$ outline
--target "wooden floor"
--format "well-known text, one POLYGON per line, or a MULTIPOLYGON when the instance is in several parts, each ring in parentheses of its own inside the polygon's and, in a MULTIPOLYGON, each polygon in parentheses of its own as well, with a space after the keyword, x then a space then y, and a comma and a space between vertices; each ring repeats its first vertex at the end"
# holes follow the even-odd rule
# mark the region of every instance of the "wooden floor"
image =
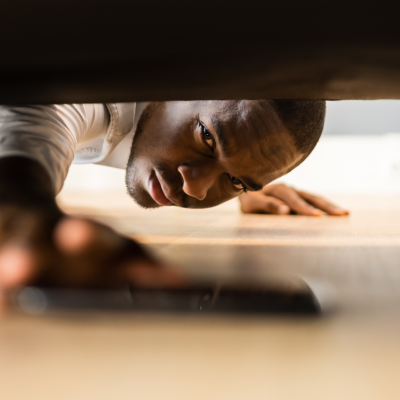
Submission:
POLYGON ((304 278, 328 307, 320 318, 248 317, 196 317, 141 315, 124 316, 112 315, 33 317, 10 315, 0 324, 0 399, 164 399, 321 399, 400 399, 400 387, 400 197, 352 197, 336 196, 336 201, 353 212, 349 217, 316 217, 241 215, 235 201, 208 211, 183 210, 172 208, 148 211, 139 209, 125 196, 114 192, 101 194, 66 193, 58 200, 66 210, 92 216, 137 239, 165 258, 192 274, 208 276, 251 276, 257 279, 266 279, 274 272, 295 274, 304 278))
POLYGON ((333 196, 333 200, 351 210, 350 217, 322 217, 245 215, 240 213, 237 200, 209 210, 186 210, 172 207, 155 210, 144 210, 138 207, 126 196, 113 193, 89 196, 76 193, 67 193, 59 200, 69 211, 91 216, 112 226, 119 231, 135 238, 172 263, 196 275, 215 276, 254 276, 257 280, 276 272, 296 274, 324 289, 329 290, 330 297, 334 296, 334 307, 342 312, 371 312, 376 309, 400 308, 400 196, 378 197, 333 196))

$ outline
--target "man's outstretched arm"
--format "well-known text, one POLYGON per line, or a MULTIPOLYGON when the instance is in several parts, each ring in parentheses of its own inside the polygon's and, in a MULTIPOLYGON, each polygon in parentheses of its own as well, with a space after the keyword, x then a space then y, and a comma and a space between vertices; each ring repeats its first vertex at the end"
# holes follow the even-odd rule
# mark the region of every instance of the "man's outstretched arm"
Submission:
POLYGON ((179 277, 153 259, 134 241, 122 236, 105 226, 92 221, 67 216, 62 213, 55 202, 52 183, 45 169, 38 163, 32 160, 20 157, 5 157, 0 160, 0 306, 4 307, 5 293, 11 289, 24 284, 37 284, 47 286, 92 287, 110 287, 126 283, 137 284, 143 286, 172 285, 179 283, 179 277))
POLYGON ((165 268, 153 259, 134 241, 120 235, 109 228, 96 222, 64 215, 55 203, 55 195, 61 188, 69 167, 73 159, 76 145, 89 130, 94 117, 89 105, 0 107, 0 305, 6 291, 21 284, 33 284, 84 287, 112 286, 125 282, 149 285, 165 283, 175 279, 165 268))

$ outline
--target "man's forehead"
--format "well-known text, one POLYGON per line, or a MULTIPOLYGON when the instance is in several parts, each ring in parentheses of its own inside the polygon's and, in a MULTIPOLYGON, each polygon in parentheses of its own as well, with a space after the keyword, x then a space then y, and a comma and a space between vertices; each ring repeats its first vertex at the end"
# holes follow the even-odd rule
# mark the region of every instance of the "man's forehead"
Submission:
POLYGON ((213 129, 217 136, 218 141, 226 158, 234 156, 238 153, 249 152, 252 156, 260 160, 273 158, 278 155, 284 161, 289 162, 288 158, 298 153, 295 145, 294 138, 289 133, 286 128, 280 121, 273 118, 264 117, 258 113, 248 113, 232 112, 227 115, 216 112, 211 114, 210 118, 213 129))
POLYGON ((243 131, 233 135, 231 131, 234 127, 222 123, 216 118, 212 118, 213 126, 220 131, 218 140, 222 142, 224 153, 223 157, 230 165, 237 177, 246 177, 252 180, 257 184, 264 185, 279 177, 284 175, 302 159, 303 155, 299 153, 295 145, 293 137, 285 130, 269 131, 267 128, 262 131, 243 131))
POLYGON ((214 132, 217 136, 223 158, 229 165, 236 177, 248 178, 255 186, 264 185, 285 174, 302 159, 303 155, 299 153, 295 145, 294 138, 290 134, 275 112, 274 108, 265 101, 261 103, 256 101, 207 101, 197 103, 210 120, 214 132))

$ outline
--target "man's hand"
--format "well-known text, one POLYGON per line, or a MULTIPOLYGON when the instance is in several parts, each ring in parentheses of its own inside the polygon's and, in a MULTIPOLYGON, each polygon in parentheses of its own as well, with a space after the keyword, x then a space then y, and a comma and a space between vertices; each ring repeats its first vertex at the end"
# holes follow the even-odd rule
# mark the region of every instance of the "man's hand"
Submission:
POLYGON ((180 286, 181 277, 171 269, 157 261, 145 252, 141 246, 132 240, 120 235, 108 227, 89 220, 61 215, 53 227, 38 213, 31 213, 19 209, 15 210, 19 216, 10 214, 11 210, 6 211, 0 208, 0 309, 5 307, 5 294, 11 290, 22 285, 36 285, 48 287, 111 288, 128 284, 144 287, 167 287, 180 286), (9 229, 8 223, 14 227, 9 229))
POLYGON ((248 192, 239 196, 242 213, 262 213, 284 215, 294 212, 298 214, 310 216, 322 216, 322 211, 330 215, 338 216, 349 215, 348 211, 320 197, 304 192, 296 190, 283 184, 272 184, 264 187, 262 191, 256 192, 248 192))
MULTIPOLYGON (((144 286, 157 286, 160 281, 157 276, 158 272, 163 271, 163 266, 144 251, 142 247, 131 239, 121 236, 110 228, 90 220, 72 217, 62 216, 54 227, 46 225, 46 221, 36 214, 23 213, 18 209, 18 214, 23 214, 24 220, 12 215, 13 222, 18 228, 10 230, 0 223, 0 230, 3 234, 3 238, 0 242, 0 281, 3 288, 11 288, 25 284, 37 284, 47 286, 89 287, 110 287, 121 284, 128 283, 144 286)), ((164 280, 165 275, 161 274, 164 280)))
POLYGON ((31 160, 10 158, 0 160, 0 310, 5 304, 6 293, 19 286, 24 285, 56 286, 61 287, 108 288, 128 284, 144 287, 177 286, 181 283, 181 278, 176 272, 154 259, 136 242, 119 234, 108 227, 90 220, 66 216, 59 209, 53 197, 51 184, 43 168, 31 160))

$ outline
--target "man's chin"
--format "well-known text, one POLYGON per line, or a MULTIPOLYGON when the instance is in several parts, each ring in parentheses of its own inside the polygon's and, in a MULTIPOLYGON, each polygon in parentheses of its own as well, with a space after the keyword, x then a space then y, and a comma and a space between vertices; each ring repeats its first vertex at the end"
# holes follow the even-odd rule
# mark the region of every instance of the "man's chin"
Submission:
POLYGON ((139 205, 141 208, 146 209, 154 209, 164 207, 162 206, 157 204, 147 205, 149 204, 140 203, 133 198, 133 199, 137 205, 139 205))
POLYGON ((142 208, 147 209, 153 209, 163 207, 154 201, 148 193, 143 190, 140 191, 136 190, 132 190, 132 189, 128 187, 128 194, 134 201, 134 202, 142 208))

